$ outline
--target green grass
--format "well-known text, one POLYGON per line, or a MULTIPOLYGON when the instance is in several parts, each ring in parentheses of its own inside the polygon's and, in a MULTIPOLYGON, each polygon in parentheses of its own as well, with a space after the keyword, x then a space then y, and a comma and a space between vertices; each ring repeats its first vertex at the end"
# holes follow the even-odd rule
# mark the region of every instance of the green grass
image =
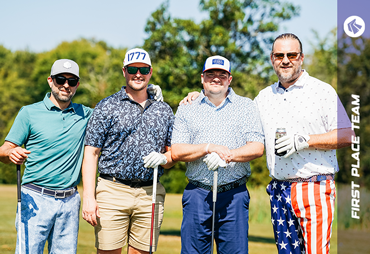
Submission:
MULTIPOLYGON (((269 212, 270 214, 269 200, 264 188, 249 188, 251 194, 250 213, 249 250, 249 254, 273 254, 277 253, 274 241, 271 222, 269 212)), ((169 254, 180 253, 181 246, 180 237, 180 230, 182 215, 181 199, 182 195, 178 194, 167 194, 165 204, 165 212, 159 240, 158 249, 156 253, 161 254, 169 254)), ((16 190, 16 186, 12 185, 0 185, 0 205, 1 203, 0 217, 2 220, 0 224, 0 253, 5 254, 14 253, 16 241, 16 232, 14 224, 17 205, 16 190)), ((94 246, 94 231, 92 227, 82 219, 80 221, 80 228, 78 242, 78 254, 92 254, 97 252, 94 246)), ((333 234, 330 253, 337 254, 337 237, 336 230, 333 230, 333 234)), ((125 249, 122 253, 126 253, 125 249)))

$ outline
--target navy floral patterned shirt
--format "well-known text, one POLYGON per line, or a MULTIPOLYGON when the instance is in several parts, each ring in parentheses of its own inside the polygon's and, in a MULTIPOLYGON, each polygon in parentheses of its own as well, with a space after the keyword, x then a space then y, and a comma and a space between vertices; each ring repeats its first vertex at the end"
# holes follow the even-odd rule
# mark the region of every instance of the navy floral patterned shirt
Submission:
MULTIPOLYGON (((174 117, 173 112, 169 105, 163 102, 154 101, 150 96, 144 108, 139 104, 129 98, 123 86, 120 91, 100 101, 95 108, 86 130, 85 145, 94 147, 101 148, 101 154, 99 158, 98 169, 99 173, 110 175, 120 179, 148 181, 153 179, 153 169, 144 167, 143 157, 154 151, 165 153, 165 146, 171 146, 171 140, 174 117)), ((163 168, 159 165, 158 170, 159 178, 163 173, 163 168)))

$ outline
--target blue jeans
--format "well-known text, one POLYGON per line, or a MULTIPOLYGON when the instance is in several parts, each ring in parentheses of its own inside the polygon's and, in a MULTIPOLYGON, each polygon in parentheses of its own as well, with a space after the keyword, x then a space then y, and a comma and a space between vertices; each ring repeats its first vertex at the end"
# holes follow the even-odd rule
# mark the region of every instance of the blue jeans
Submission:
MULTIPOLYGON (((248 253, 249 203, 250 199, 248 191, 245 185, 217 194, 215 225, 215 232, 214 234, 218 253, 231 254, 248 253)), ((195 186, 189 182, 183 194, 183 219, 181 229, 181 254, 187 253, 191 254, 200 253, 198 254, 210 253, 211 247, 212 219, 213 209, 212 192, 195 186)))
MULTIPOLYGON (((57 199, 53 197, 41 194, 29 189, 22 187, 21 200, 21 232, 22 254, 42 254, 47 240, 48 242, 48 252, 55 254, 74 254, 77 250, 77 243, 79 220, 79 212, 81 199, 78 191, 69 197, 62 199, 57 199)), ((17 211, 16 225, 17 233, 17 241, 16 254, 19 253, 19 238, 18 221, 19 211, 17 211)))

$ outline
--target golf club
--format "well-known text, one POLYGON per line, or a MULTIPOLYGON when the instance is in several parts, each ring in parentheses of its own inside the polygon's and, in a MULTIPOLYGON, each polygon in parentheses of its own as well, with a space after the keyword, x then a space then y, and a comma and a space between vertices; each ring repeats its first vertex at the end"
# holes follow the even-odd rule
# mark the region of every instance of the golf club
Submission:
POLYGON ((213 206, 212 223, 212 232, 211 249, 211 254, 213 254, 214 244, 214 235, 215 217, 215 210, 217 198, 217 189, 218 175, 218 171, 216 170, 214 171, 213 184, 213 206))
POLYGON ((153 179, 153 183, 152 200, 152 206, 151 223, 150 241, 150 248, 149 253, 152 254, 153 239, 154 223, 154 218, 155 208, 156 198, 157 182, 158 170, 158 166, 156 166, 155 168, 154 166, 153 179))
POLYGON ((21 248, 22 244, 22 233, 21 216, 21 167, 20 165, 16 165, 17 167, 17 188, 18 206, 18 225, 19 247, 19 253, 21 254, 22 252, 21 248))

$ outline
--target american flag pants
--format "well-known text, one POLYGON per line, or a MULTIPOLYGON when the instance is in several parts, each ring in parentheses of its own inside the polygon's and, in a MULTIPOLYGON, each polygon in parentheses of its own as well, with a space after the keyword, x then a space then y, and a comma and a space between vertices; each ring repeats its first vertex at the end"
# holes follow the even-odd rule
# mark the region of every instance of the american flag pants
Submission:
POLYGON ((330 241, 332 230, 332 223, 334 218, 335 184, 334 180, 325 180, 313 182, 293 182, 272 180, 267 187, 267 192, 270 196, 271 212, 271 220, 273 227, 276 245, 279 254, 320 254, 329 253, 330 241))

